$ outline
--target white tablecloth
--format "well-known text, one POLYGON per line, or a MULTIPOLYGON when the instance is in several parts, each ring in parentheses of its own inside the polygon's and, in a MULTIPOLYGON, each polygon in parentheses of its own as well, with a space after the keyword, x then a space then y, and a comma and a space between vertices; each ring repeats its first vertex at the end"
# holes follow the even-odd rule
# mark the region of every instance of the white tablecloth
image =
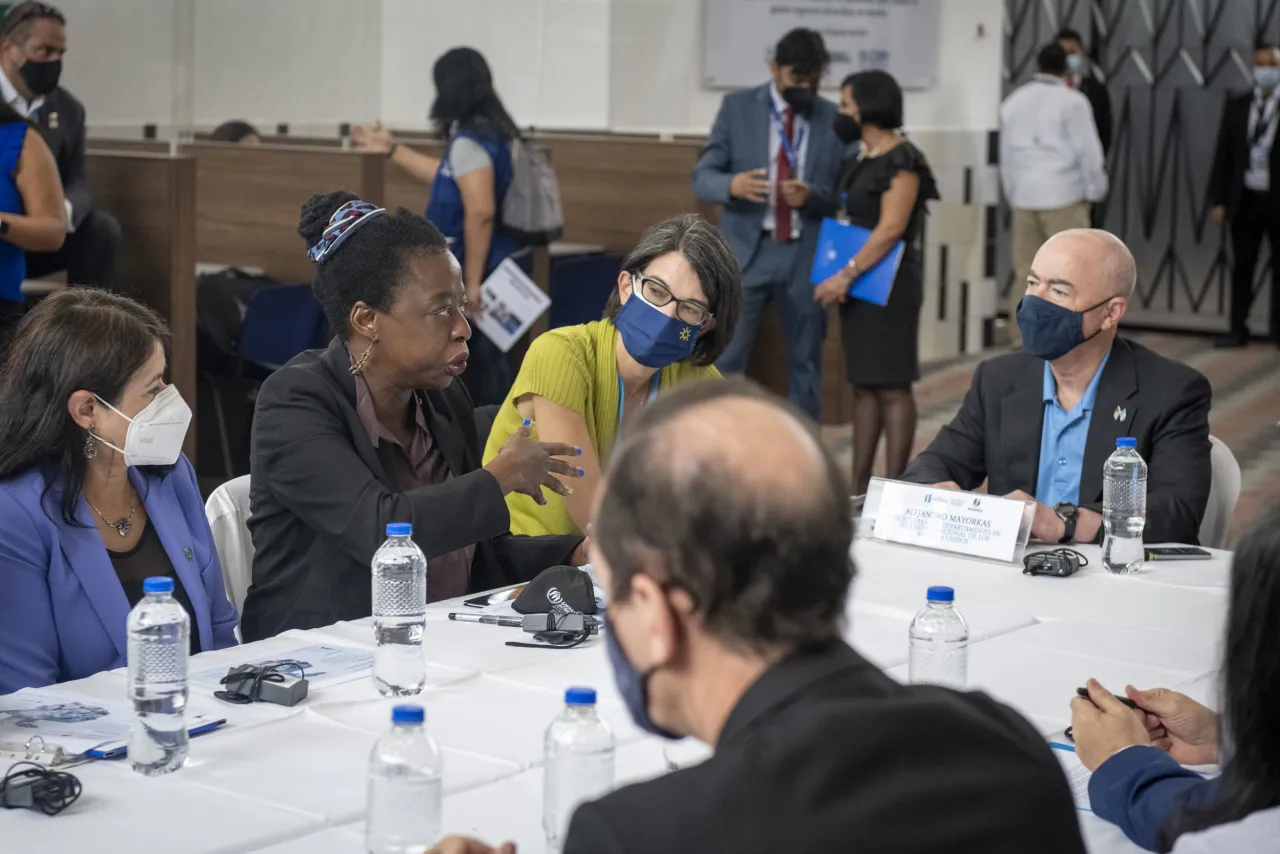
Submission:
MULTIPOLYGON (((950 584, 971 627, 970 683, 1019 709, 1049 738, 1069 722, 1068 700, 1091 675, 1118 691, 1125 684, 1175 686, 1216 707, 1218 653, 1225 615, 1230 554, 1218 552, 1212 561, 1160 564, 1135 577, 1110 576, 1098 566, 1098 548, 1084 548, 1093 564, 1070 579, 1024 576, 1017 568, 860 541, 855 549, 859 572, 848 607, 847 637, 863 654, 898 678, 905 678, 908 626, 929 585, 950 584)), ((355 854, 362 852, 367 760, 377 734, 387 729, 392 701, 379 697, 368 678, 315 690, 294 709, 268 705, 232 706, 196 691, 190 708, 227 717, 227 726, 192 741, 190 763, 181 772, 153 780, 136 775, 121 761, 77 767, 85 793, 71 810, 53 819, 27 811, 0 812, 0 851, 191 852, 195 853, 269 851, 275 854, 355 854)), ((692 743, 670 745, 646 736, 631 723, 617 694, 600 639, 563 651, 506 647, 506 641, 525 637, 515 630, 448 621, 459 601, 430 605, 424 641, 429 686, 421 696, 430 730, 446 752, 444 828, 496 841, 516 840, 522 853, 541 852, 541 764, 543 731, 561 708, 564 687, 581 684, 597 688, 602 714, 617 734, 619 783, 648 778, 700 759, 703 749, 692 743)), ((198 656, 194 668, 222 667, 317 642, 372 649, 372 631, 367 619, 198 656)), ((1138 851, 1113 827, 1082 811, 1081 824, 1092 852, 1103 854, 1138 851)), ((61 690, 107 699, 124 698, 125 674, 117 670, 61 686, 61 690)))

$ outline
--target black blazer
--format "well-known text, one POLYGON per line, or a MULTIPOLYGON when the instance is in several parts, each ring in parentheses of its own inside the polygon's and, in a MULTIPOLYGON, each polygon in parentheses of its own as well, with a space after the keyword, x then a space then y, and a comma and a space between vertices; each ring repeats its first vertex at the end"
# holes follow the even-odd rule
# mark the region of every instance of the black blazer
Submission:
MULTIPOLYGON (((1211 206, 1225 206, 1228 217, 1234 217, 1239 210, 1244 191, 1244 177, 1250 161, 1249 120, 1254 101, 1254 92, 1250 92, 1228 96, 1223 110, 1209 183, 1208 198, 1211 206)), ((1270 175, 1280 176, 1280 143, 1272 146, 1270 157, 1270 175)))
POLYGON ((449 482, 400 493, 393 491, 355 409, 356 391, 345 346, 335 338, 328 349, 303 352, 266 380, 257 399, 251 446, 251 517, 248 523, 255 549, 252 583, 243 610, 241 627, 245 642, 270 637, 289 629, 307 629, 371 615, 371 561, 389 522, 412 522, 415 539, 428 558, 477 543, 468 588, 482 590, 528 580, 549 566, 565 563, 582 536, 512 537, 508 509, 495 477, 478 466, 481 455, 471 400, 463 384, 455 381, 444 391, 419 392, 429 429, 455 476, 449 482))
POLYGON ((1091 106, 1096 128, 1104 153, 1109 151, 1112 139, 1112 117, 1110 96, 1106 86, 1091 75, 1086 75, 1081 78, 1079 90, 1087 99, 1091 106))
MULTIPOLYGON (((1101 511, 1103 466, 1121 436, 1132 436, 1149 470, 1145 541, 1195 544, 1207 502, 1211 478, 1208 416, 1213 395, 1207 378, 1189 366, 1166 358, 1137 343, 1117 337, 1101 377, 1087 435, 1081 475, 1079 506, 1101 511), (1114 418, 1117 406, 1126 412, 1123 422, 1114 418)), ((908 467, 902 479, 917 483, 954 482, 969 491, 986 481, 990 494, 1003 495, 1019 489, 1033 495, 1036 491, 1044 411, 1043 390, 1044 361, 1021 351, 991 358, 979 365, 958 414, 908 467)))
POLYGON ((51 149, 59 170, 65 196, 72 204, 72 226, 78 227, 93 209, 94 201, 88 179, 85 161, 85 147, 86 131, 84 106, 64 88, 57 88, 47 96, 34 121, 44 139, 51 149))
POLYGON ((990 854, 1078 854, 1085 851, 1068 785, 1045 740, 1020 716, 981 693, 960 693, 938 687, 904 686, 886 676, 842 642, 784 658, 749 688, 727 719, 713 757, 703 764, 621 790, 576 810, 564 849, 565 854, 805 852, 854 852, 870 854, 933 854, 944 851, 990 854))

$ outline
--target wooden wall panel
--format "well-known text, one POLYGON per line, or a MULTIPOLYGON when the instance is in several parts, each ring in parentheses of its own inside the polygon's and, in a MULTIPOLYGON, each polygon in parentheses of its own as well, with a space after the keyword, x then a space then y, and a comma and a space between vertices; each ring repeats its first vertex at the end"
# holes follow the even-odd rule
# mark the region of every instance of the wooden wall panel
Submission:
MULTIPOLYGON (((299 206, 313 193, 342 187, 393 210, 402 207, 423 214, 431 188, 389 162, 381 155, 343 151, 335 139, 279 138, 293 145, 268 144, 258 147, 197 143, 184 147, 199 163, 198 250, 199 261, 257 267, 284 281, 310 281, 312 272, 296 230, 299 206)), ((564 241, 597 245, 610 252, 629 253, 647 227, 669 216, 696 210, 715 222, 718 207, 698 201, 691 191, 691 173, 703 140, 694 136, 665 141, 646 135, 537 133, 530 138, 547 152, 559 178, 566 223, 564 241)), ((776 307, 771 306, 762 320, 748 373, 776 393, 786 394, 786 348, 776 307)), ((851 394, 845 381, 837 312, 832 311, 823 356, 823 421, 840 424, 850 418, 851 394)), ((422 132, 396 132, 396 136, 420 151, 440 156, 441 142, 422 132)))
POLYGON ((301 205, 313 194, 344 188, 375 204, 383 202, 385 157, 321 147, 245 146, 198 142, 183 148, 196 159, 199 197, 198 250, 199 261, 262 268, 266 274, 285 282, 310 282, 314 271, 297 228, 301 205))
MULTIPOLYGON (((194 411, 196 404, 195 266, 196 262, 196 164, 191 157, 112 151, 88 151, 87 167, 96 204, 119 219, 123 237, 117 261, 115 289, 147 304, 163 314, 171 327, 173 340, 170 362, 171 379, 194 411)), ((195 460, 196 429, 189 429, 184 449, 190 459, 195 460)))

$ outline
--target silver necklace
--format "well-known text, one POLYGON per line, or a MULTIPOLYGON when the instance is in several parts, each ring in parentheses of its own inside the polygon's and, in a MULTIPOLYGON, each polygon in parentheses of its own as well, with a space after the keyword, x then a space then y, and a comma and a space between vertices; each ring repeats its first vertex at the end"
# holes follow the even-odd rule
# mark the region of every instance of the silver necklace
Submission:
POLYGON ((132 520, 136 511, 136 502, 131 500, 131 507, 127 516, 122 518, 115 522, 110 521, 85 495, 85 500, 98 516, 110 527, 116 530, 119 536, 123 538, 127 536, 131 528, 132 520))

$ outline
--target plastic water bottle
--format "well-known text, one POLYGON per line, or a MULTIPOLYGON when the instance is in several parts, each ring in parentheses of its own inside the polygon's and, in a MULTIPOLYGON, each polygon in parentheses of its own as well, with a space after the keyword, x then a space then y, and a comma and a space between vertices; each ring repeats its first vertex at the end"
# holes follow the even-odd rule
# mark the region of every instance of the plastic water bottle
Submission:
POLYGON ((1104 536, 1102 556, 1104 566, 1112 573, 1125 574, 1140 571, 1144 559, 1143 534, 1145 523, 1148 467, 1136 450, 1136 439, 1132 437, 1118 437, 1116 443, 1116 449, 1104 465, 1103 492, 1103 512, 1104 536))
POLYGON ((969 634, 967 622, 954 606, 954 591, 952 587, 935 586, 927 588, 927 606, 917 613, 910 626, 909 681, 914 684, 934 684, 962 690, 967 686, 967 661, 969 634))
POLYGON ((566 709, 553 720, 545 735, 545 762, 543 823, 547 841, 546 854, 559 854, 574 811, 581 803, 601 797, 613 789, 615 780, 614 752, 615 742, 613 734, 597 713, 595 689, 574 687, 565 691, 566 709))
POLYGON ((387 539, 374 555, 372 563, 372 610, 376 647, 373 675, 376 688, 383 696, 405 696, 420 694, 425 682, 425 666, 422 649, 427 593, 427 565, 425 557, 412 538, 412 525, 403 523, 393 523, 386 526, 387 539))
POLYGON ((179 770, 187 761, 189 744, 184 713, 188 697, 188 673, 190 617, 173 596, 174 580, 169 577, 150 577, 143 581, 144 598, 132 609, 127 619, 127 666, 129 695, 133 708, 133 723, 128 744, 128 756, 134 770, 148 776, 156 776, 179 770))
POLYGON ((439 747, 426 731, 424 709, 416 705, 400 705, 392 710, 392 730, 378 740, 370 757, 366 834, 366 850, 372 854, 417 854, 432 848, 442 833, 443 756, 439 747))

